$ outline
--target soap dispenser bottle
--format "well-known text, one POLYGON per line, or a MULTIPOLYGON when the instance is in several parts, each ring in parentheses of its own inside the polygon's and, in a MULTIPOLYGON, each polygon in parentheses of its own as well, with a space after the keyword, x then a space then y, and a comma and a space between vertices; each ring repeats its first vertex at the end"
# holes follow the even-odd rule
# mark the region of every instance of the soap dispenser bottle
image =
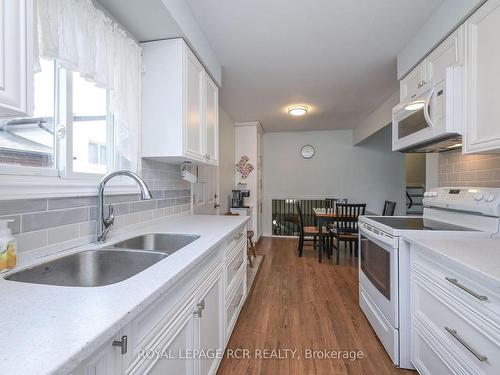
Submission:
POLYGON ((17 246, 17 241, 13 236, 11 230, 7 225, 15 220, 0 220, 0 271, 7 269, 11 269, 16 266, 17 246))

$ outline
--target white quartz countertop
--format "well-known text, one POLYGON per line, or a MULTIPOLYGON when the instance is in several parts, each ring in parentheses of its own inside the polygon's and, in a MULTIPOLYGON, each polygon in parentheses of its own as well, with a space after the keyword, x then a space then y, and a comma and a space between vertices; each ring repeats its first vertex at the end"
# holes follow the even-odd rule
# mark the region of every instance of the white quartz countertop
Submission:
POLYGON ((469 232, 458 232, 448 233, 428 231, 420 231, 418 232, 405 234, 404 238, 411 243, 437 253, 458 263, 474 272, 476 272, 496 283, 500 283, 500 235, 492 237, 489 233, 469 232))
MULTIPOLYGON (((1 301, 0 306, 0 345, 2 349, 0 357, 0 374, 24 375, 65 374, 71 371, 161 295, 180 277, 202 260, 203 255, 215 247, 228 235, 247 221, 249 217, 235 216, 180 216, 135 226, 125 234, 110 236, 105 246, 129 237, 145 233, 180 233, 201 235, 197 240, 133 277, 118 283, 100 287, 64 287, 9 281, 0 278, 1 301)), ((72 252, 97 248, 94 243, 67 251, 72 252)))

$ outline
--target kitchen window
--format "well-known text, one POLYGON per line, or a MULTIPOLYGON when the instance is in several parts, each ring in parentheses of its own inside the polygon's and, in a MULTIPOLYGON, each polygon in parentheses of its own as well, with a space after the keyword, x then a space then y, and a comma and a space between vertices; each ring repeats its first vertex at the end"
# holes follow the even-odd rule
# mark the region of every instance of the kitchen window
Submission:
POLYGON ((57 175, 67 178, 96 178, 114 169, 114 135, 113 118, 109 113, 108 90, 98 87, 92 82, 86 80, 77 73, 61 68, 53 61, 41 59, 41 71, 34 75, 34 116, 29 118, 20 118, 5 120, 0 128, 0 171, 11 172, 16 174, 57 175))

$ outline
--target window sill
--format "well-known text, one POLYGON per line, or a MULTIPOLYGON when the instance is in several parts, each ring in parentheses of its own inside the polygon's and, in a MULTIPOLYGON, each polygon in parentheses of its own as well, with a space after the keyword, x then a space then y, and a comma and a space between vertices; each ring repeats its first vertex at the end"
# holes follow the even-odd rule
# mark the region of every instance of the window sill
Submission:
MULTIPOLYGON (((93 196, 97 196, 99 179, 84 180, 80 179, 65 179, 54 176, 32 176, 10 175, 0 175, 0 200, 45 198, 56 197, 93 196)), ((116 181, 111 181, 106 187, 106 194, 111 195, 132 194, 139 193, 139 189, 135 183, 127 179, 121 179, 117 178, 116 181)))

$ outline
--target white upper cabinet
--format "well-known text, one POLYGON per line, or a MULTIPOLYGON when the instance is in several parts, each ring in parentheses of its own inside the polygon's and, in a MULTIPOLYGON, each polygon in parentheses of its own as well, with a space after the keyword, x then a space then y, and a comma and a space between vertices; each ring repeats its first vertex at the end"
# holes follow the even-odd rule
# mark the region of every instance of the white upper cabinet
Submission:
POLYGON ((0 117, 32 115, 33 105, 33 0, 0 0, 0 117))
POLYGON ((218 161, 218 141, 219 137, 218 132, 218 87, 206 73, 206 109, 205 113, 206 133, 206 152, 205 156, 208 163, 217 165, 218 161))
POLYGON ((446 77, 446 68, 453 66, 460 66, 463 64, 464 44, 464 35, 462 26, 456 30, 437 47, 420 63, 406 76, 400 82, 400 102, 409 102, 418 97, 432 86, 436 85, 443 81, 446 77))
POLYGON ((465 63, 465 128, 463 153, 500 152, 500 38, 500 0, 489 0, 474 13, 465 23, 466 44, 465 63))
POLYGON ((204 71, 203 67, 191 51, 186 48, 185 77, 184 75, 186 114, 185 115, 185 149, 186 153, 191 155, 194 159, 203 159, 203 155, 204 147, 203 142, 204 120, 203 105, 204 71))
POLYGON ((143 157, 163 159, 173 162, 189 161, 214 164, 218 163, 217 151, 218 145, 218 89, 205 71, 202 65, 193 53, 182 39, 167 40, 143 43, 143 61, 144 65, 142 103, 142 147, 143 157))
POLYGON ((425 60, 426 68, 426 73, 425 82, 431 82, 434 86, 445 80, 446 76, 446 68, 453 66, 463 66, 464 42, 464 37, 463 26, 461 26, 456 30, 437 47, 431 52, 425 60))
POLYGON ((400 81, 400 102, 408 102, 416 98, 420 92, 422 88, 423 84, 425 80, 425 70, 426 66, 425 61, 418 65, 406 76, 400 81))

